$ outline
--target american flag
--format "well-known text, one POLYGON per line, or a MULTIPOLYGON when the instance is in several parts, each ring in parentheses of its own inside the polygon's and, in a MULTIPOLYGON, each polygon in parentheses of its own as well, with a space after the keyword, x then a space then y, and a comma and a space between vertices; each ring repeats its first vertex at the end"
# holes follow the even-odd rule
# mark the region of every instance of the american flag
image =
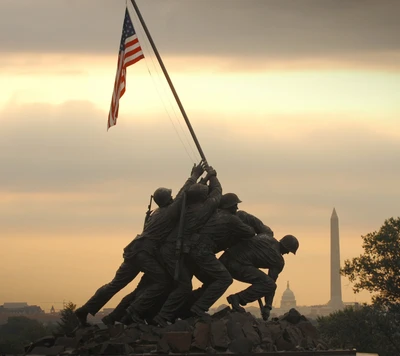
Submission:
POLYGON ((116 125, 117 117, 118 119, 119 100, 125 92, 126 86, 126 68, 144 58, 144 55, 141 48, 136 34, 127 8, 126 8, 124 21, 119 51, 117 71, 115 80, 114 89, 111 102, 111 106, 108 118, 107 130, 112 126, 116 125))

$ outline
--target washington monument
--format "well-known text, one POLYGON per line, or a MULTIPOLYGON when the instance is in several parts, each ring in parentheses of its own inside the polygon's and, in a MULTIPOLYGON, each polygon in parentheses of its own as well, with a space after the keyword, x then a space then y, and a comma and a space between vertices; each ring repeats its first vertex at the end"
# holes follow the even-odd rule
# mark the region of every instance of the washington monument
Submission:
POLYGON ((330 223, 331 245, 331 277, 330 300, 328 304, 331 308, 335 310, 343 308, 342 294, 341 287, 340 264, 340 256, 339 233, 339 223, 338 216, 334 207, 331 217, 330 223))

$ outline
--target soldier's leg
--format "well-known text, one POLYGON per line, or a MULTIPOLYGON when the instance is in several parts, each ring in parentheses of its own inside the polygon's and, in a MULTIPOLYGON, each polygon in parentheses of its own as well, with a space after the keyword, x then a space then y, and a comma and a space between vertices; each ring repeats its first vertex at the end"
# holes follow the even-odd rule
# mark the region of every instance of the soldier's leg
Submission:
MULTIPOLYGON (((173 322, 177 316, 178 311, 183 307, 187 298, 190 294, 192 290, 192 278, 193 276, 190 269, 187 266, 187 261, 184 260, 180 267, 179 280, 174 282, 174 288, 168 296, 159 313, 153 320, 161 326, 166 326, 168 322, 173 322)), ((173 275, 175 270, 176 263, 176 259, 171 254, 168 259, 164 259, 170 274, 173 275)), ((166 255, 162 256, 165 258, 166 255)))
POLYGON ((193 316, 193 314, 190 310, 197 300, 201 297, 208 286, 208 284, 212 282, 208 276, 203 273, 201 273, 198 271, 194 272, 192 268, 191 268, 194 275, 199 281, 203 283, 204 284, 200 287, 192 291, 188 297, 187 297, 184 305, 178 311, 176 315, 177 318, 185 319, 186 318, 193 316))
POLYGON ((81 307, 76 310, 75 313, 81 323, 82 324, 86 324, 87 315, 89 314, 94 315, 117 293, 128 284, 137 276, 140 271, 136 265, 125 260, 120 266, 111 282, 100 287, 92 297, 81 307))
POLYGON ((155 257, 146 251, 142 251, 135 256, 136 260, 136 263, 144 273, 144 274, 149 281, 148 282, 143 290, 131 304, 127 309, 128 314, 136 314, 142 317, 147 311, 155 307, 157 303, 158 298, 164 295, 171 284, 170 277, 162 265, 157 261, 155 257))
POLYGON ((152 282, 149 277, 145 275, 143 275, 140 281, 135 290, 124 297, 113 311, 101 320, 106 324, 112 324, 116 321, 120 321, 126 315, 126 310, 133 301, 143 292, 147 285, 148 285, 152 282))
POLYGON ((202 294, 192 307, 191 311, 200 315, 205 313, 223 294, 232 283, 233 280, 230 274, 223 264, 219 261, 211 251, 193 251, 192 257, 197 267, 201 270, 202 276, 207 275, 207 284, 205 284, 205 289, 202 294))
POLYGON ((247 283, 252 284, 248 288, 238 293, 234 294, 239 300, 240 304, 244 306, 248 303, 254 302, 258 299, 275 293, 276 285, 272 278, 262 271, 257 268, 253 266, 244 266, 239 263, 235 261, 230 261, 226 266, 229 271, 234 279, 247 283))

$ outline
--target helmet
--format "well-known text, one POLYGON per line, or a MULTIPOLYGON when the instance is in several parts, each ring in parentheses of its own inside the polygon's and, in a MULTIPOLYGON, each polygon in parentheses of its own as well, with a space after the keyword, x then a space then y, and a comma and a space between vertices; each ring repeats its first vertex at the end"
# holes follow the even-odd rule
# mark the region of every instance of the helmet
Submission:
POLYGON ((159 207, 163 207, 165 206, 171 201, 172 197, 171 195, 172 191, 171 189, 160 187, 154 192, 153 196, 154 200, 159 207))
POLYGON ((280 241, 283 247, 294 254, 296 254, 296 252, 299 247, 299 243, 296 237, 292 235, 285 235, 280 241))
POLYGON ((197 183, 192 185, 191 185, 187 191, 187 197, 190 203, 194 203, 201 202, 205 201, 208 195, 209 191, 208 186, 204 184, 197 183))
POLYGON ((219 207, 222 209, 225 209, 235 205, 242 202, 235 193, 227 193, 223 195, 222 196, 219 207))

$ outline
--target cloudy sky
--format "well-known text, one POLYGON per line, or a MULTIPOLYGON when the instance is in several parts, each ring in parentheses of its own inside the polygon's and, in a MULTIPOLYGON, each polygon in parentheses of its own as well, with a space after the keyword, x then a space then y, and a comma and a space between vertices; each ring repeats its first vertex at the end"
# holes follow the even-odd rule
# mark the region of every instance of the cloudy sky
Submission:
MULTIPOLYGON (((386 218, 400 215, 400 40, 399 1, 269 0, 137 0, 140 8, 210 164, 216 168, 225 192, 236 192, 243 202, 241 208, 257 216, 273 229, 277 238, 289 233, 299 236, 300 244, 299 254, 286 256, 286 266, 279 279, 275 305, 278 306, 288 279, 300 305, 319 304, 329 301, 329 225, 332 208, 336 208, 340 221, 341 259, 350 258, 362 253, 361 236, 378 229, 386 218)), ((192 165, 199 157, 132 8, 128 6, 147 58, 128 68, 126 95, 122 98, 118 124, 107 132, 106 126, 117 61, 117 52, 126 2, 122 0, 46 0, 24 1, 2 0, 0 4, 0 174, 0 302, 23 301, 40 305, 47 310, 53 305, 60 309, 64 300, 83 304, 97 288, 111 279, 122 260, 122 249, 141 229, 150 194, 159 186, 171 187, 175 193, 188 176, 192 165)), ((342 279, 344 301, 369 301, 368 293, 354 295, 347 280, 342 279)), ((111 308, 135 286, 136 281, 109 302, 111 308)), ((241 289, 245 285, 235 282, 226 293, 241 289)))

